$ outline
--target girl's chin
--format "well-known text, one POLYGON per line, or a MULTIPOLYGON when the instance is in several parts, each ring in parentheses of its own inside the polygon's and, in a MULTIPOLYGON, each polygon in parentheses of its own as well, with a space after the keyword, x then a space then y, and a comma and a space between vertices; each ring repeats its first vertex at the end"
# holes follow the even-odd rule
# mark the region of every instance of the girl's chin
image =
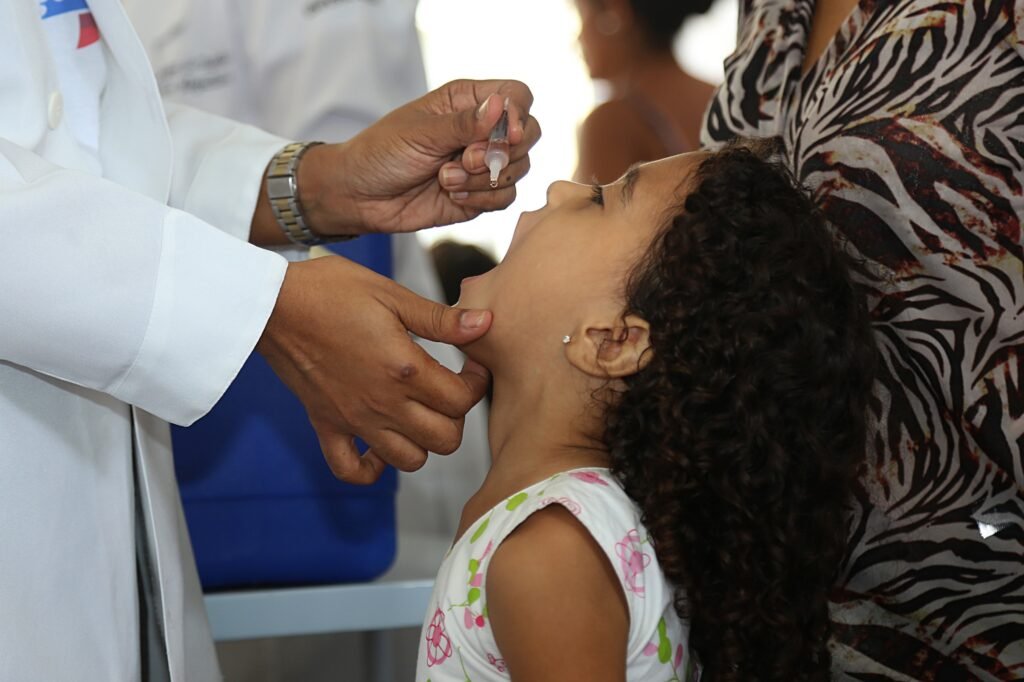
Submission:
POLYGON ((460 308, 472 308, 479 309, 488 307, 485 293, 486 289, 481 289, 480 284, 487 274, 464 278, 461 282, 459 300, 454 306, 460 308))

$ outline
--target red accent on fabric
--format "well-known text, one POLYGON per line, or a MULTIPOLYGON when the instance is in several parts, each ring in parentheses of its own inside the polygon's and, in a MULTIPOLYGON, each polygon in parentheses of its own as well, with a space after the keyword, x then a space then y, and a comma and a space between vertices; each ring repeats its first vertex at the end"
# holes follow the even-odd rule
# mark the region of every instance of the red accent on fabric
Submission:
POLYGON ((79 15, 80 33, 77 48, 80 49, 98 42, 100 38, 100 33, 94 17, 91 12, 86 12, 79 15))

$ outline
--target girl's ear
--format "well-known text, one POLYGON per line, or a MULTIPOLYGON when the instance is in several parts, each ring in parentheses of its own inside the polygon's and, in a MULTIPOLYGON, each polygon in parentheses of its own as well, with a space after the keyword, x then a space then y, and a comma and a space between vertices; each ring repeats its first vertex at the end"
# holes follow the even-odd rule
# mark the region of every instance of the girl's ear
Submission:
POLYGON ((605 322, 582 324, 577 334, 567 340, 565 352, 568 360, 575 368, 589 375, 603 379, 619 379, 638 373, 649 363, 653 352, 650 345, 649 324, 644 320, 632 314, 611 324, 605 322))

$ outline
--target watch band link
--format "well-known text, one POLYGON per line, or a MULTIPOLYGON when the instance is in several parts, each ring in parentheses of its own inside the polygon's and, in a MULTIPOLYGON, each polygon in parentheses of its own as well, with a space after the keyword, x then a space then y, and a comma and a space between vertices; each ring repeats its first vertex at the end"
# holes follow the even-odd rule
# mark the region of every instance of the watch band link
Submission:
POLYGON ((325 237, 314 233, 306 223, 298 195, 297 171, 300 160, 309 148, 324 143, 315 141, 290 143, 275 154, 270 163, 267 175, 267 194, 272 209, 279 226, 290 241, 298 245, 310 247, 326 243, 352 239, 356 235, 325 237))

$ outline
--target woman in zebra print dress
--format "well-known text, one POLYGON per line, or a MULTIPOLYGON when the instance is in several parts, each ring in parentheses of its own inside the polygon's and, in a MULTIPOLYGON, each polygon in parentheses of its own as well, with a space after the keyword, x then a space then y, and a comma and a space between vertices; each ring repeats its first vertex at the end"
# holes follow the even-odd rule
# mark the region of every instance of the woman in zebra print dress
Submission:
POLYGON ((922 0, 848 0, 815 8, 815 0, 741 0, 737 51, 726 61, 726 78, 707 112, 703 143, 713 147, 734 136, 781 136, 796 175, 814 192, 829 219, 865 261, 877 337, 883 353, 869 461, 851 517, 849 553, 834 602, 836 677, 863 680, 1003 680, 1024 678, 1024 258, 1024 0, 922 0), (821 38, 828 13, 835 15, 828 33, 821 38))

